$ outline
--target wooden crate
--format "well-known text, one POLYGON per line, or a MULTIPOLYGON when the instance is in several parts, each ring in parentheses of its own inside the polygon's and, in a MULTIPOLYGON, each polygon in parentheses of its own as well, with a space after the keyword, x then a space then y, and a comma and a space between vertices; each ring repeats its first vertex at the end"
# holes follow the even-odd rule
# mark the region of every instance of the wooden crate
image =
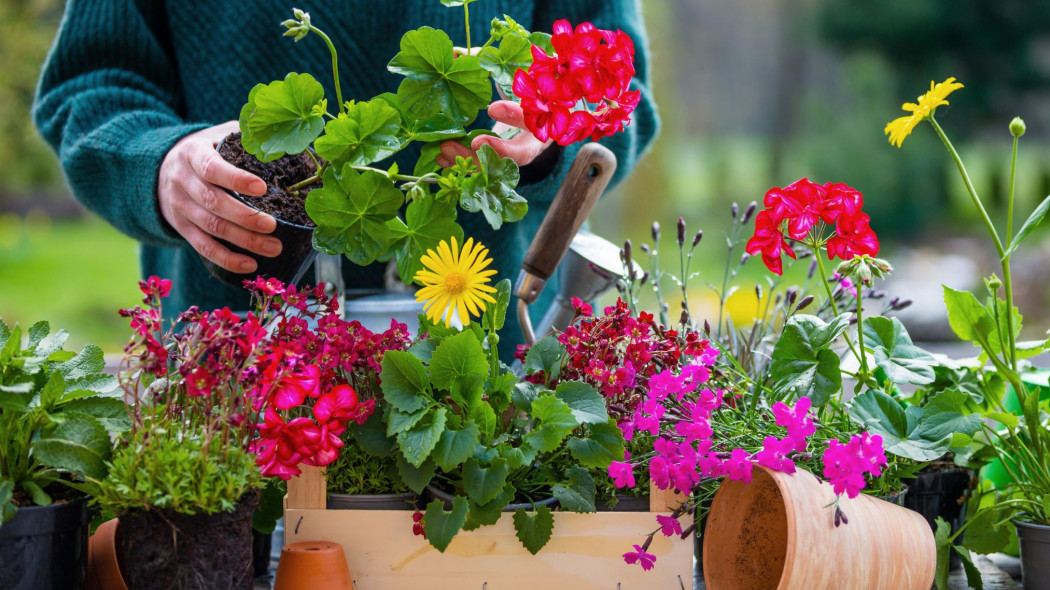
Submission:
POLYGON ((326 510, 324 471, 306 467, 302 476, 289 480, 285 511, 285 543, 314 540, 334 541, 343 545, 356 590, 591 590, 684 590, 692 587, 693 544, 687 540, 657 534, 648 551, 657 556, 656 568, 645 573, 638 565, 625 565, 621 555, 644 540, 644 535, 658 528, 654 516, 677 504, 672 494, 662 492, 652 494, 649 512, 555 513, 555 529, 551 540, 535 557, 525 550, 515 536, 510 512, 505 514, 495 525, 459 533, 443 554, 412 533, 411 511, 326 510))

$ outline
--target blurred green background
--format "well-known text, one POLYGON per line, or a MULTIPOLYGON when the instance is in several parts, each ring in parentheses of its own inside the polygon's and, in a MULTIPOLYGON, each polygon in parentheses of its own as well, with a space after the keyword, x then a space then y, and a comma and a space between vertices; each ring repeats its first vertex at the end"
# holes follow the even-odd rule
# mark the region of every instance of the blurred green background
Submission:
MULTIPOLYGON (((979 235, 968 197, 931 129, 921 125, 900 150, 888 144, 882 127, 902 113, 899 106, 929 88, 930 81, 956 76, 967 88, 950 96, 951 107, 938 110, 938 118, 961 151, 979 191, 993 210, 1004 202, 1009 164, 1009 120, 1022 114, 1028 125, 1018 170, 1018 217, 1022 219, 1050 190, 1050 3, 1021 0, 879 0, 643 0, 653 62, 655 93, 664 125, 660 138, 630 180, 605 197, 592 218, 592 229, 612 241, 650 242, 649 227, 654 219, 664 225, 663 251, 673 248, 674 222, 684 216, 692 233, 702 227, 707 236, 699 251, 700 282, 720 280, 731 203, 759 202, 767 189, 807 177, 819 182, 845 182, 861 190, 887 254, 917 247, 972 257, 979 276, 995 270, 989 247, 960 248, 959 236, 979 235)), ((81 209, 69 196, 53 157, 34 130, 28 112, 39 71, 62 13, 63 0, 0 0, 0 315, 7 323, 45 319, 72 332, 74 346, 96 341, 109 352, 120 351, 128 332, 115 310, 137 303, 136 244, 81 209)), ((1048 292, 1039 245, 1029 269, 1018 272, 1023 309, 1046 310, 1048 292)), ((758 277, 763 271, 756 261, 745 267, 749 277, 758 277)))

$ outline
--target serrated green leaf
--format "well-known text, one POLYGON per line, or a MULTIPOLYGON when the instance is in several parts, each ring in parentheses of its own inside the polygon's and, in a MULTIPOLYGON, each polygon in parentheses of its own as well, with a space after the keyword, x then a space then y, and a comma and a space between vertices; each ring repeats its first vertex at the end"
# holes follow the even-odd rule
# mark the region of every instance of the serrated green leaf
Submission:
POLYGON ((27 341, 26 348, 31 349, 36 348, 50 332, 50 324, 46 321, 38 321, 30 327, 27 333, 27 341))
POLYGON ((481 66, 491 74, 494 81, 498 84, 505 95, 513 96, 513 80, 517 70, 528 70, 533 62, 533 57, 531 51, 531 44, 528 38, 517 35, 505 35, 497 46, 490 46, 483 49, 479 55, 481 66))
POLYGON ((427 142, 441 142, 462 137, 467 133, 463 127, 445 115, 440 114, 424 121, 420 121, 407 117, 403 122, 402 132, 405 136, 406 141, 427 142))
POLYGON ((50 412, 61 397, 67 387, 62 373, 58 371, 53 371, 50 376, 34 399, 31 405, 35 407, 42 407, 45 411, 50 412))
POLYGON ((77 353, 73 351, 59 350, 52 353, 45 359, 49 362, 64 362, 69 360, 75 357, 77 353))
POLYGON ((524 437, 524 442, 541 452, 549 452, 558 448, 565 439, 579 424, 568 405, 553 395, 547 394, 539 397, 532 403, 531 416, 540 422, 535 428, 524 437))
POLYGON ((943 391, 928 399, 923 408, 923 413, 913 435, 932 441, 936 441, 959 434, 973 436, 981 427, 981 416, 974 414, 964 414, 960 410, 964 408, 968 398, 967 394, 957 390, 950 389, 943 391))
POLYGON ((1032 231, 1041 223, 1047 212, 1050 208, 1050 196, 1048 196, 1035 208, 1018 232, 1013 238, 1004 253, 1003 259, 1013 254, 1027 236, 1032 231))
POLYGON ((481 109, 487 107, 491 98, 491 90, 488 81, 488 73, 481 68, 478 58, 470 55, 454 57, 452 41, 445 32, 428 27, 424 27, 404 34, 401 39, 399 53, 388 63, 388 70, 406 77, 399 86, 397 96, 406 114, 417 120, 427 120, 442 113, 463 126, 471 123, 481 109))
POLYGON ((60 363, 55 366, 55 370, 61 372, 67 381, 72 381, 95 376, 99 373, 103 372, 105 368, 105 362, 103 350, 99 347, 94 345, 88 344, 74 357, 66 362, 60 363))
POLYGON ((478 504, 469 500, 469 512, 467 521, 464 526, 464 530, 473 530, 482 526, 492 525, 498 522, 503 510, 513 499, 516 492, 516 488, 512 484, 508 482, 500 493, 492 500, 485 504, 478 504))
POLYGON ((535 461, 538 451, 534 448, 528 445, 524 445, 520 447, 515 447, 501 446, 499 450, 501 456, 507 460, 508 466, 512 469, 518 469, 530 465, 535 461))
POLYGON ((454 536, 459 532, 465 523, 469 507, 467 499, 457 495, 453 500, 452 511, 445 511, 443 500, 433 500, 428 505, 424 517, 424 529, 428 542, 440 552, 444 552, 454 536))
POLYGON ((464 331, 445 339, 438 345, 433 354, 430 365, 431 382, 436 387, 447 390, 452 388, 457 381, 464 377, 477 377, 486 375, 488 371, 487 357, 481 344, 472 331, 464 331))
POLYGON ((437 468, 435 462, 428 458, 421 466, 417 467, 412 465, 399 453, 396 458, 398 470, 402 480, 411 490, 418 494, 422 492, 427 485, 432 481, 437 468))
POLYGON ((528 513, 523 509, 519 509, 514 513, 513 520, 517 538, 528 551, 534 555, 547 544, 551 537, 553 531, 554 521, 550 508, 543 506, 537 506, 532 514, 528 513))
POLYGON ((895 384, 908 383, 918 385, 925 385, 933 382, 935 377, 933 367, 936 363, 933 356, 914 345, 906 329, 898 319, 879 316, 864 319, 864 331, 865 345, 873 350, 876 365, 884 370, 888 378, 895 384))
POLYGON ((553 494, 558 500, 561 507, 571 512, 584 513, 596 512, 595 501, 595 482, 585 467, 575 466, 565 471, 569 481, 568 485, 557 484, 552 487, 553 494))
POLYGON ((1001 551, 1011 539, 1011 524, 1004 525, 999 522, 1003 516, 1002 511, 994 508, 984 508, 969 518, 975 522, 968 525, 965 534, 962 538, 962 545, 979 554, 987 554, 1001 551))
POLYGON ((391 238, 397 251, 398 270, 401 280, 410 285, 416 273, 424 268, 419 258, 430 249, 436 250, 440 242, 455 237, 458 243, 463 243, 463 230, 456 220, 456 207, 452 204, 430 197, 411 201, 406 209, 405 223, 395 218, 395 225, 391 226, 391 238))
POLYGON ((97 396, 118 397, 123 395, 119 390, 119 382, 114 375, 96 374, 66 381, 66 388, 58 402, 62 404, 81 398, 97 396))
POLYGON ((97 419, 108 432, 119 434, 127 431, 131 425, 131 421, 124 403, 121 399, 110 397, 82 397, 63 403, 61 407, 61 413, 67 413, 74 412, 88 415, 97 419))
POLYGON ((843 314, 826 323, 816 316, 796 315, 789 319, 780 338, 775 345, 770 366, 770 372, 777 390, 790 392, 797 397, 808 396, 816 407, 822 407, 841 386, 840 358, 828 348, 845 330, 849 324, 848 314, 843 314))
POLYGON ((83 414, 69 414, 50 434, 37 440, 32 447, 33 458, 45 465, 85 476, 100 481, 105 478, 107 471, 105 462, 109 459, 111 448, 109 434, 97 419, 83 414))
POLYGON ((510 303, 511 295, 511 284, 509 279, 503 279, 497 283, 495 287, 497 292, 494 294, 495 304, 487 304, 481 322, 489 331, 497 332, 502 329, 505 323, 506 312, 510 303))
POLYGON ((469 458, 479 441, 479 428, 473 421, 468 420, 460 430, 447 429, 443 432, 432 454, 433 461, 445 472, 451 471, 469 458))
POLYGON ((373 262, 387 251, 390 238, 386 223, 395 217, 404 200, 404 194, 394 186, 393 182, 382 173, 373 171, 357 172, 347 165, 338 173, 333 169, 326 170, 323 179, 323 187, 309 192, 306 201, 306 209, 309 216, 317 225, 313 238, 315 247, 328 254, 344 254, 351 262, 363 266, 373 262))
POLYGON ((17 323, 15 326, 7 331, 6 340, 0 352, 0 366, 5 366, 11 362, 20 349, 21 341, 21 328, 17 323))
POLYGON ((954 290, 944 285, 944 296, 950 327, 960 339, 970 342, 982 347, 986 353, 994 354, 992 341, 997 335, 997 327, 995 319, 981 304, 972 293, 954 290))
POLYGON ((546 393, 549 394, 554 392, 540 385, 529 382, 519 382, 514 387, 511 394, 511 400, 518 409, 527 413, 531 412, 532 403, 541 395, 546 393))
POLYGON ((901 404, 890 396, 876 390, 869 390, 853 398, 850 407, 850 418, 863 426, 873 433, 882 436, 885 450, 896 455, 919 461, 932 461, 944 455, 950 447, 952 438, 950 434, 939 440, 932 441, 922 438, 915 432, 922 412, 920 408, 913 407, 905 410, 901 404))
POLYGON ((568 405, 579 424, 605 424, 609 419, 605 403, 605 398, 592 385, 579 381, 565 381, 558 384, 554 395, 568 405))
POLYGON ((469 212, 481 212, 492 228, 498 231, 504 222, 515 222, 521 220, 528 211, 527 201, 514 191, 519 181, 520 175, 519 168, 512 158, 502 158, 490 145, 486 144, 476 151, 480 170, 468 178, 459 200, 460 207, 469 212))
POLYGON ((352 422, 347 425, 348 430, 353 438, 364 451, 375 456, 386 456, 393 452, 397 446, 396 438, 386 434, 386 425, 383 418, 383 412, 377 411, 371 414, 362 425, 352 422))
POLYGON ((426 369, 421 361, 411 353, 395 350, 385 352, 382 364, 382 380, 381 387, 385 399, 392 407, 401 412, 411 414, 429 405, 430 401, 426 394, 429 390, 429 378, 426 369))
POLYGON ((391 437, 396 436, 416 425, 423 417, 428 410, 424 408, 411 413, 404 413, 392 408, 386 426, 386 436, 391 437))
POLYGON ((365 166, 386 158, 400 150, 402 146, 402 140, 399 136, 401 125, 401 115, 385 101, 377 98, 370 101, 356 103, 348 107, 347 112, 328 122, 324 128, 324 134, 316 140, 314 146, 318 155, 338 167, 348 164, 358 166, 365 166))
POLYGON ((470 458, 463 465, 463 480, 464 490, 470 499, 479 504, 485 504, 497 497, 504 488, 510 470, 505 459, 500 458, 494 459, 488 467, 483 467, 477 460, 470 458))
POLYGON ((480 432, 490 437, 494 435, 497 422, 497 417, 495 412, 491 406, 487 403, 479 403, 472 406, 466 416, 478 424, 480 432))
POLYGON ((594 424, 589 428, 590 432, 585 438, 571 437, 567 442, 567 446, 574 457, 584 466, 603 469, 608 468, 612 461, 622 460, 624 453, 624 441, 622 432, 615 422, 608 422, 601 424, 594 424))
POLYGON ((530 375, 542 370, 546 374, 548 381, 560 377, 561 360, 565 350, 564 346, 558 341, 556 335, 549 335, 536 342, 529 349, 525 356, 524 369, 530 375))
POLYGON ((420 467, 436 446, 445 428, 447 411, 444 407, 427 411, 421 419, 410 429, 398 434, 398 442, 403 456, 411 464, 416 467, 420 467))
POLYGON ((290 73, 282 80, 274 81, 267 85, 257 84, 250 92, 248 102, 242 110, 240 116, 243 147, 263 162, 274 160, 286 154, 297 154, 305 151, 324 129, 324 89, 311 74, 290 73))

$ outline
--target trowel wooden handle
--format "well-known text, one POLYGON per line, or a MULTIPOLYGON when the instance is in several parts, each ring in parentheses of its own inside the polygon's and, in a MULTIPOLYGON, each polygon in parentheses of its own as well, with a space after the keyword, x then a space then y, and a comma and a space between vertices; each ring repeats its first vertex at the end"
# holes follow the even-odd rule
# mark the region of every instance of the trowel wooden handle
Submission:
POLYGON ((615 155, 608 148, 596 143, 587 143, 580 148, 565 178, 527 252, 522 265, 522 270, 545 281, 551 276, 566 253, 573 238, 611 180, 617 164, 615 155))

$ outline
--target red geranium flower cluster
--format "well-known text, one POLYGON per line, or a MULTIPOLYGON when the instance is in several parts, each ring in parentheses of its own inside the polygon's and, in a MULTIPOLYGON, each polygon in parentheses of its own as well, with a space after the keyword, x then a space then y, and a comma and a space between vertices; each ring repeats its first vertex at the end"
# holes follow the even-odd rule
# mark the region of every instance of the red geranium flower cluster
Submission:
POLYGON ((824 226, 834 226, 835 231, 826 241, 828 259, 838 257, 845 260, 864 254, 873 256, 878 253, 879 243, 876 235, 870 227, 870 217, 861 211, 863 196, 858 190, 841 183, 828 183, 820 186, 804 178, 784 188, 773 188, 766 193, 764 202, 767 208, 757 214, 755 233, 745 246, 748 254, 755 255, 761 253, 763 262, 772 273, 782 274, 782 253, 795 259, 795 254, 787 239, 798 241, 805 239, 816 226, 818 239, 824 226))
MULTIPOLYGON (((174 415, 199 415, 236 435, 230 439, 255 455, 264 476, 286 479, 299 473, 298 464, 323 466, 335 461, 344 442, 339 438, 350 422, 363 423, 374 410, 374 399, 359 399, 358 392, 372 398, 378 390, 378 375, 384 351, 392 349, 405 350, 410 340, 406 326, 392 321, 390 329, 377 335, 356 323, 341 319, 335 298, 325 295, 323 284, 309 291, 262 278, 244 283, 257 302, 255 310, 242 317, 226 308, 206 313, 193 306, 175 320, 182 330, 161 331, 161 299, 168 294, 171 282, 153 277, 140 284, 146 306, 120 311, 130 319, 135 335, 125 349, 125 362, 135 363, 141 371, 129 372, 147 386, 166 376, 166 387, 148 387, 149 392, 174 415)), ((124 389, 137 392, 138 386, 132 383, 124 389)))
MULTIPOLYGON (((625 302, 618 300, 615 306, 606 307, 602 317, 594 317, 590 306, 574 297, 573 302, 576 312, 575 322, 556 338, 566 349, 566 358, 557 379, 548 383, 552 388, 561 380, 579 380, 595 386, 606 398, 612 414, 622 419, 631 419, 651 386, 650 379, 665 369, 677 369, 694 358, 703 359, 706 364, 711 364, 719 352, 695 332, 691 332, 682 337, 676 330, 663 328, 656 323, 652 314, 642 311, 635 317, 625 302)), ((528 376, 526 380, 537 383, 547 382, 547 376, 541 371, 528 376)), ((516 357, 523 361, 528 347, 519 347, 516 357)))
POLYGON ((532 46, 533 62, 527 71, 517 70, 513 85, 514 94, 521 100, 527 128, 541 141, 552 140, 564 146, 589 137, 596 140, 621 131, 640 101, 640 91, 629 91, 630 81, 635 74, 633 41, 625 32, 598 29, 589 22, 580 23, 574 30, 567 20, 559 20, 554 25, 551 41, 556 55, 550 56, 539 46, 532 46), (595 105, 594 109, 575 110, 580 101, 595 105))

